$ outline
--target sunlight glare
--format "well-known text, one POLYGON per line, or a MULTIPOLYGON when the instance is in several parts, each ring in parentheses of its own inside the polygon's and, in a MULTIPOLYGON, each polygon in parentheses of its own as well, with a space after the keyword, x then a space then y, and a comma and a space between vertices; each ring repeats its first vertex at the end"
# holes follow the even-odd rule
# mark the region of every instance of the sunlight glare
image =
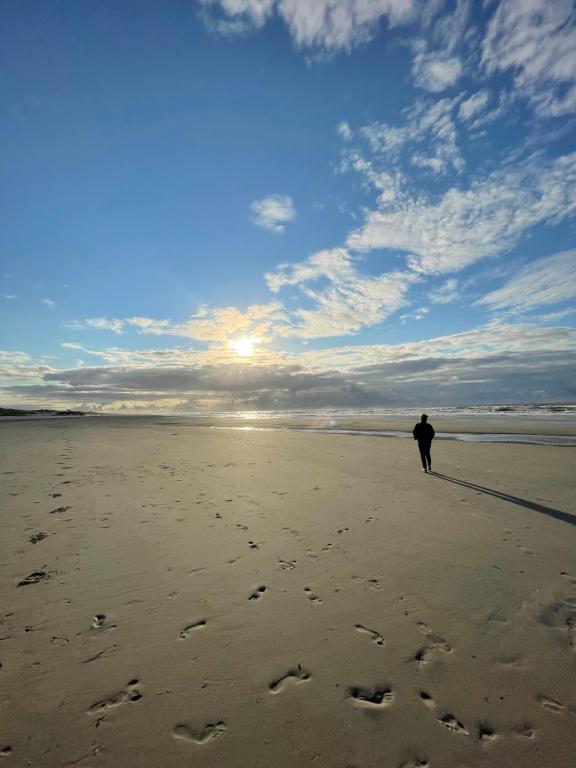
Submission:
POLYGON ((255 345, 259 343, 260 339, 253 337, 246 337, 229 341, 230 348, 240 357, 249 357, 253 355, 255 351, 255 345))

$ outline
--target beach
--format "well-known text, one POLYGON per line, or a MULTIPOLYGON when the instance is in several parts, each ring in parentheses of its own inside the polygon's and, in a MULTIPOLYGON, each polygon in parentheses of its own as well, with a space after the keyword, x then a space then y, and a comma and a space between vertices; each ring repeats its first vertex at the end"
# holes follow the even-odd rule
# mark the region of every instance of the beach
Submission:
MULTIPOLYGON (((182 418, 78 417, 1 423, 2 531, 0 546, 0 764, 41 768, 78 766, 288 768, 313 765, 337 768, 570 768, 576 749, 576 453, 569 447, 442 441, 432 444, 433 474, 422 473, 414 441, 390 437, 273 430, 213 429, 214 423, 182 418)), ((398 421, 384 425, 390 430, 409 423, 398 421)))

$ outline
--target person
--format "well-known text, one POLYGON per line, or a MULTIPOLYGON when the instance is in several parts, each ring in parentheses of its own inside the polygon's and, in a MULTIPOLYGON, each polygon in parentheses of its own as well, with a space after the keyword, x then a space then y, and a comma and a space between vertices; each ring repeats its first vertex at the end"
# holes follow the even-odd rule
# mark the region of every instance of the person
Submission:
POLYGON ((432 426, 428 421, 428 414, 421 414, 421 421, 415 425, 413 432, 413 438, 417 441, 424 472, 431 471, 431 457, 430 453, 432 440, 434 440, 435 432, 432 426))

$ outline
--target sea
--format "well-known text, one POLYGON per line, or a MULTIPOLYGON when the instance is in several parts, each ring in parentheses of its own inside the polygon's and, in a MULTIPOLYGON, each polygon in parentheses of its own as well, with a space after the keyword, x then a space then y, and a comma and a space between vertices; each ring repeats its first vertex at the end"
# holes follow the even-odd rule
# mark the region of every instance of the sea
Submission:
MULTIPOLYGON (((576 403, 561 403, 467 405, 426 407, 430 421, 467 423, 482 422, 483 432, 463 430, 446 432, 438 431, 436 437, 442 440, 531 444, 576 447, 576 403), (533 433, 521 434, 514 429, 528 422, 533 433), (543 434, 552 430, 558 434, 543 434)), ((229 411, 210 414, 211 420, 226 420, 226 425, 213 424, 208 428, 253 431, 298 431, 378 437, 412 438, 411 432, 370 428, 370 424, 388 420, 403 419, 418 420, 422 409, 402 406, 394 407, 268 411, 229 411), (366 428, 342 428, 343 423, 365 421, 366 428), (293 426, 286 423, 295 420, 307 422, 305 426, 293 426), (258 426, 258 420, 267 421, 266 426, 258 426), (271 423, 276 420, 277 427, 271 423), (249 421, 250 425, 241 424, 249 421)), ((206 417, 207 413, 191 412, 179 416, 206 417)))

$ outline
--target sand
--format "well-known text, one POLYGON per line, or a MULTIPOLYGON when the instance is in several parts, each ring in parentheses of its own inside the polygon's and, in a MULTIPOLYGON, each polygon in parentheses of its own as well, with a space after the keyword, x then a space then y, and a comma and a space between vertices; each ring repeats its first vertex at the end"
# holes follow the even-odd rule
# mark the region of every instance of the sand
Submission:
POLYGON ((41 768, 68 766, 295 768, 312 765, 339 768, 474 768, 572 768, 576 752, 576 455, 571 448, 443 442, 432 447, 437 476, 421 473, 415 443, 403 439, 281 432, 247 432, 203 429, 151 419, 89 418, 4 423, 0 425, 2 497, 0 566, 0 764, 41 768))

